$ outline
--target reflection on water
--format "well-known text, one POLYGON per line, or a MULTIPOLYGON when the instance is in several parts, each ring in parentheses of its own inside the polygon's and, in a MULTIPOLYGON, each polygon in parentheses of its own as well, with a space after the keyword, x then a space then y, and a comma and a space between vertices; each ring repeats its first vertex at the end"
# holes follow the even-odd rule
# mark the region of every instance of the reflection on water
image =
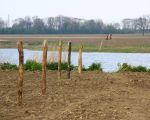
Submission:
MULTIPOLYGON (((86 68, 94 62, 101 63, 102 65, 103 70, 106 72, 112 72, 117 70, 118 68, 118 63, 127 63, 136 66, 140 65, 145 66, 149 68, 150 68, 150 54, 146 53, 105 53, 91 52, 93 53, 84 52, 83 55, 83 64, 86 68)), ((18 64, 18 53, 17 49, 0 49, 0 62, 8 62, 16 64, 18 64)), ((25 49, 24 52, 25 63, 27 59, 35 59, 39 61, 41 61, 42 55, 42 51, 34 51, 25 49)), ((57 61, 57 52, 48 52, 48 61, 57 61)), ((71 60, 72 64, 77 65, 78 61, 78 53, 76 52, 72 52, 71 60)), ((66 61, 67 59, 67 52, 63 52, 63 61, 66 61)))

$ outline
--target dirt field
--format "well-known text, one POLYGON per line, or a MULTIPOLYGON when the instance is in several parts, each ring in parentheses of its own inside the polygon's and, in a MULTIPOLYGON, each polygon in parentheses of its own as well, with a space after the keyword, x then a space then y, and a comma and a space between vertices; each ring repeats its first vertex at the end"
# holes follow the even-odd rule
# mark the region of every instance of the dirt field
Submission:
POLYGON ((150 77, 149 73, 111 73, 89 72, 85 72, 81 75, 79 75, 75 72, 72 72, 72 80, 66 80, 66 74, 64 71, 62 80, 57 80, 57 72, 48 72, 47 85, 47 95, 44 96, 40 95, 40 80, 41 80, 39 72, 25 72, 24 85, 24 90, 23 101, 24 103, 22 107, 16 106, 16 79, 17 71, 0 71, 0 120, 82 120, 143 120, 150 120, 150 77))
POLYGON ((106 35, 0 35, 0 48, 15 48, 16 46, 16 42, 19 40, 23 40, 24 42, 24 47, 28 49, 41 49, 42 41, 46 39, 49 43, 49 47, 51 45, 53 46, 54 42, 57 45, 59 40, 62 40, 67 43, 68 41, 72 41, 73 45, 73 49, 74 51, 78 51, 78 48, 81 43, 83 43, 84 47, 84 51, 90 51, 109 52, 148 52, 146 53, 150 52, 150 35, 145 35, 144 37, 139 34, 136 35, 132 34, 124 35, 113 35, 112 40, 105 40, 106 35), (101 41, 102 43, 102 47, 100 47, 101 45, 101 41))

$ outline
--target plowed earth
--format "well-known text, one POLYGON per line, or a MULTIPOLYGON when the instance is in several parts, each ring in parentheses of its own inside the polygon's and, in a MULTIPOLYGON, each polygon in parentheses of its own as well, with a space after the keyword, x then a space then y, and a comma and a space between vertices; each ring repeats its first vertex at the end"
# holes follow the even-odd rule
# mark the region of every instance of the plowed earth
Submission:
POLYGON ((47 91, 46 95, 42 96, 41 93, 40 83, 41 83, 41 72, 25 72, 24 76, 23 99, 23 105, 18 107, 16 100, 17 91, 16 87, 17 81, 17 71, 0 71, 0 120, 82 120, 143 120, 150 120, 150 73, 112 73, 90 72, 83 72, 80 76, 76 72, 72 72, 70 80, 66 79, 66 72, 63 72, 62 79, 60 80, 57 79, 57 72, 47 72, 47 91))

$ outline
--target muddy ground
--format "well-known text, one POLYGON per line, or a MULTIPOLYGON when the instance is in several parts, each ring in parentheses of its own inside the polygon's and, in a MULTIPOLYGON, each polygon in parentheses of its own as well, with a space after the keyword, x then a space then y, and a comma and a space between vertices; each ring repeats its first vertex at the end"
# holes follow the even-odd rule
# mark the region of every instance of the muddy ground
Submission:
POLYGON ((76 72, 72 72, 71 79, 69 80, 66 79, 66 73, 64 72, 61 80, 57 80, 57 72, 48 72, 47 81, 47 94, 44 96, 41 95, 40 83, 41 81, 41 76, 40 72, 25 72, 24 83, 23 106, 17 106, 16 101, 16 89, 17 71, 0 71, 0 120, 82 120, 143 120, 150 120, 150 73, 112 73, 90 72, 83 72, 80 76, 76 72))

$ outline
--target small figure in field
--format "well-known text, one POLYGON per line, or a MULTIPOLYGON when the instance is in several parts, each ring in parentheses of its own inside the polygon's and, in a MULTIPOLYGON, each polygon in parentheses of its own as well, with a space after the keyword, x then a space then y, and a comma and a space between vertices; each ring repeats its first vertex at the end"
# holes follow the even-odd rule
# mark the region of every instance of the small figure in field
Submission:
POLYGON ((106 40, 111 40, 112 38, 112 34, 107 34, 106 36, 106 40))
POLYGON ((112 38, 112 34, 109 34, 109 40, 113 39, 112 38))
POLYGON ((110 35, 106 35, 106 40, 108 40, 109 36, 110 35))

